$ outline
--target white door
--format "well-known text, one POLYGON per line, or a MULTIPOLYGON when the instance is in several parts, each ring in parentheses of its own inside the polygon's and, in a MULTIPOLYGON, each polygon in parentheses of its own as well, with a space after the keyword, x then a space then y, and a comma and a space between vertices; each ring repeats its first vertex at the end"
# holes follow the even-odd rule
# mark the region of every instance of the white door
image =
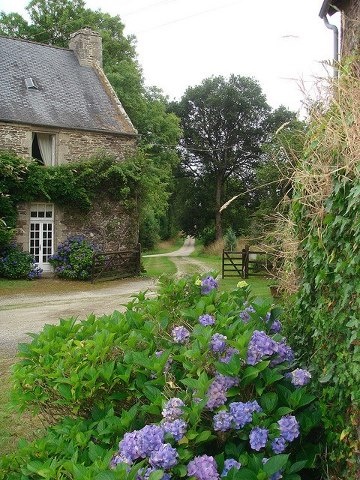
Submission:
POLYGON ((54 223, 53 204, 32 204, 30 212, 30 228, 29 251, 33 256, 37 265, 45 271, 51 271, 52 268, 49 262, 49 256, 53 254, 53 227, 54 223))

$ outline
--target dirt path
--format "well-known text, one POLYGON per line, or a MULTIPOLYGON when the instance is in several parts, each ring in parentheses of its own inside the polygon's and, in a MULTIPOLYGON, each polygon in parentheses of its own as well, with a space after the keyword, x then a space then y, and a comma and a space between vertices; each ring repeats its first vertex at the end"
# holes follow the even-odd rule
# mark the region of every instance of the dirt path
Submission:
MULTIPOLYGON (((27 332, 39 332, 45 324, 57 324, 60 318, 67 318, 73 316, 80 320, 85 318, 92 313, 99 315, 111 313, 115 310, 124 311, 124 306, 134 294, 147 290, 150 296, 156 292, 156 281, 152 279, 136 278, 104 283, 104 287, 84 291, 64 292, 57 294, 50 293, 36 294, 21 294, 1 295, 0 300, 0 354, 12 355, 16 352, 17 344, 31 340, 27 332)), ((202 262, 189 256, 194 249, 194 239, 187 238, 181 249, 160 256, 169 256, 176 266, 178 276, 184 273, 204 273, 210 269, 202 262)))

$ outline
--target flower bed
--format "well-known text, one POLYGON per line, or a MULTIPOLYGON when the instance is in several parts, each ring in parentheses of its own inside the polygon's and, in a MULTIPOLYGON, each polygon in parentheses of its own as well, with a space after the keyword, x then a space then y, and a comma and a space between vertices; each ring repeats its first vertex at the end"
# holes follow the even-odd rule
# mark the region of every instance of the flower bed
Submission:
POLYGON ((293 351, 281 334, 280 311, 267 301, 252 298, 249 287, 242 281, 233 292, 219 292, 214 277, 209 275, 201 279, 194 277, 173 282, 165 279, 157 298, 147 298, 144 292, 127 305, 126 312, 98 318, 92 316, 79 324, 74 319, 62 320, 59 326, 47 326, 29 345, 22 347, 22 360, 15 367, 15 393, 20 407, 35 406, 58 421, 45 438, 19 452, 16 458, 7 464, 8 478, 21 464, 21 472, 29 479, 43 478, 44 465, 51 466, 54 477, 65 470, 70 478, 93 479, 161 480, 188 478, 200 480, 227 479, 262 480, 320 478, 320 474, 309 473, 319 452, 318 439, 315 434, 318 427, 319 415, 315 398, 307 392, 307 385, 311 378, 309 371, 298 367, 293 351))

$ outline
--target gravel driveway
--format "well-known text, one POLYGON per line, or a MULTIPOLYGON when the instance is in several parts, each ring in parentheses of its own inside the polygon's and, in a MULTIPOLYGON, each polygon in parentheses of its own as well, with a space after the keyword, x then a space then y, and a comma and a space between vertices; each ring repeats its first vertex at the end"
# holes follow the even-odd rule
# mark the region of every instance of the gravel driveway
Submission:
MULTIPOLYGON (((81 291, 55 294, 29 295, 20 294, 2 295, 0 299, 0 355, 12 355, 16 352, 17 344, 31 340, 27 333, 40 331, 44 324, 57 324, 60 318, 66 318, 73 316, 80 320, 85 318, 92 313, 99 315, 111 313, 115 310, 124 310, 124 306, 134 294, 147 290, 150 294, 156 292, 156 282, 152 279, 136 278, 104 283, 104 287, 91 291, 81 291)), ((182 248, 174 252, 160 255, 171 257, 177 268, 177 274, 180 275, 185 272, 190 273, 201 273, 206 272, 210 269, 202 262, 189 256, 194 249, 194 239, 187 238, 182 248)))

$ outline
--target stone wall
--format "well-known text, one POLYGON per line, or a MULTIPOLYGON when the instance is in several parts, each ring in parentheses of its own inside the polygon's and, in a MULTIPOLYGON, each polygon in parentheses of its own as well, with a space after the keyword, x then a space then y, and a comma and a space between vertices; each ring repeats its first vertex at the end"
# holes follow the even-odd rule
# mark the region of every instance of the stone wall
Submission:
MULTIPOLYGON (((54 208, 54 240, 53 246, 55 252, 59 243, 63 242, 67 237, 75 235, 83 235, 89 240, 95 243, 103 251, 118 251, 122 249, 131 249, 136 247, 138 243, 138 235, 139 229, 138 218, 138 214, 135 207, 131 210, 126 210, 121 203, 104 199, 100 199, 93 206, 89 212, 85 213, 72 208, 61 208, 55 205, 54 208)), ((18 205, 18 216, 16 230, 16 236, 17 242, 25 252, 29 250, 30 204, 24 203, 18 205)))
MULTIPOLYGON (((342 15, 342 45, 341 50, 342 56, 355 55, 360 56, 360 2, 357 0, 350 0, 345 3, 344 8, 342 15)), ((359 60, 358 62, 357 62, 359 67, 359 60)))
POLYGON ((0 122, 0 150, 9 150, 23 157, 31 157, 32 132, 44 132, 55 136, 55 155, 57 164, 61 164, 82 159, 91 157, 98 153, 113 155, 116 159, 121 160, 135 152, 136 146, 136 137, 103 132, 92 132, 77 130, 73 130, 42 128, 37 126, 14 124, 0 122))

